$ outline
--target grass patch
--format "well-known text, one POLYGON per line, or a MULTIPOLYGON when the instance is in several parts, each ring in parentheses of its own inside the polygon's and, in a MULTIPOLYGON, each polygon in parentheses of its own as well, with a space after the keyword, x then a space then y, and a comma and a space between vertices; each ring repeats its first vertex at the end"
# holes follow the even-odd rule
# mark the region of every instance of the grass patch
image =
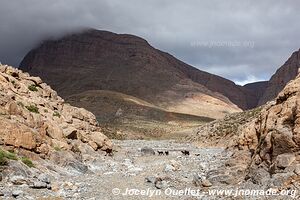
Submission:
POLYGON ((31 168, 35 166, 34 165, 32 161, 28 158, 26 157, 22 157, 21 160, 24 164, 31 168))
POLYGON ((60 119, 61 116, 56 110, 53 114, 54 117, 59 117, 60 119))
POLYGON ((56 151, 61 151, 61 148, 57 146, 55 146, 54 149, 56 151))
POLYGON ((7 165, 9 159, 10 160, 18 160, 18 159, 15 153, 2 150, 1 148, 0 150, 0 166, 7 165))
POLYGON ((31 112, 35 113, 39 113, 39 109, 36 107, 38 106, 32 105, 28 106, 25 107, 31 112))
MULTIPOLYGON (((9 150, 11 151, 7 151, 0 149, 0 166, 3 166, 8 164, 8 160, 19 160, 17 156, 14 152, 15 151, 9 150)), ((29 167, 34 167, 34 165, 32 161, 28 158, 26 157, 22 157, 20 160, 26 165, 29 167)))
POLYGON ((19 101, 18 103, 17 101, 17 105, 18 105, 24 108, 24 104, 23 103, 19 101))
POLYGON ((35 86, 37 85, 32 85, 28 86, 28 88, 29 90, 34 92, 38 91, 37 87, 35 86))
POLYGON ((5 156, 3 151, 1 149, 0 151, 0 166, 1 166, 7 165, 8 161, 7 163, 7 158, 5 156))

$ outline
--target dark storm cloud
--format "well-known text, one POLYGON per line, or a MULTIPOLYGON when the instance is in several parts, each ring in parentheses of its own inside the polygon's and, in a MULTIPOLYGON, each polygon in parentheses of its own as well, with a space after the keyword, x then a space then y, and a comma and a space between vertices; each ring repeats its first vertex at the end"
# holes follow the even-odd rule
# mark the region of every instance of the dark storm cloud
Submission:
POLYGON ((298 37, 300 29, 300 3, 296 0, 282 0, 274 1, 270 0, 260 1, 243 0, 239 1, 203 0, 192 0, 186 1, 174 0, 49 0, 0 0, 0 62, 17 66, 24 55, 42 40, 49 37, 58 37, 65 33, 85 27, 91 27, 121 33, 131 33, 145 38, 155 47, 171 53, 176 57, 196 67, 225 77, 240 83, 264 79, 268 79, 275 71, 290 55, 294 51, 300 48, 300 41, 298 37))

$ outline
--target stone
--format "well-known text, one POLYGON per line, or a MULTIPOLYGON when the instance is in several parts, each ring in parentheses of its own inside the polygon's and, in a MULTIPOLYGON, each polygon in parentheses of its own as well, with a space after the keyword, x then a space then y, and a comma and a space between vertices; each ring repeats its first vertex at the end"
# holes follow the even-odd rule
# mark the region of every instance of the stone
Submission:
POLYGON ((164 189, 169 187, 168 183, 166 182, 168 181, 162 180, 157 180, 155 183, 155 187, 158 189, 164 189))
POLYGON ((57 182, 53 182, 55 183, 51 183, 51 190, 54 192, 58 192, 60 188, 60 184, 57 182))
POLYGON ((249 176, 251 177, 251 181, 255 184, 263 185, 268 183, 267 182, 270 180, 270 175, 268 171, 266 169, 262 168, 257 168, 259 169, 254 169, 250 172, 249 176))
POLYGON ((47 188, 47 183, 40 181, 36 181, 32 182, 29 186, 31 188, 38 189, 42 189, 47 188))
POLYGON ((49 184, 51 183, 50 178, 48 175, 43 173, 44 174, 40 174, 38 177, 38 180, 43 182, 49 184))
POLYGON ((174 160, 170 160, 170 164, 174 169, 174 171, 179 171, 181 169, 181 165, 178 161, 174 160))
POLYGON ((22 195, 23 193, 23 191, 21 190, 13 190, 12 192, 12 196, 16 198, 17 197, 22 195))
POLYGON ((193 184, 198 187, 199 186, 201 186, 202 182, 201 176, 200 176, 197 174, 193 174, 193 184))
POLYGON ((9 181, 15 185, 20 185, 27 184, 27 179, 25 177, 18 175, 14 175, 16 176, 11 176, 9 179, 9 181))
POLYGON ((69 139, 75 140, 78 139, 77 131, 79 131, 75 128, 70 126, 69 127, 63 130, 64 136, 69 139))
POLYGON ((77 161, 72 161, 68 162, 67 166, 71 167, 72 168, 78 172, 83 173, 87 173, 88 171, 88 167, 81 162, 77 161))
POLYGON ((25 125, 19 124, 8 119, 1 119, 0 122, 0 136, 3 140, 5 144, 11 145, 17 147, 22 147, 29 150, 33 150, 36 146, 36 133, 31 130, 27 127, 25 125))
POLYGON ((205 187, 211 187, 212 185, 212 184, 209 180, 205 179, 204 178, 201 182, 202 186, 205 187))
POLYGON ((291 165, 296 158, 294 154, 280 154, 282 155, 278 155, 276 159, 276 166, 279 168, 283 168, 283 169, 291 165))
POLYGON ((294 173, 300 176, 300 165, 296 165, 298 166, 295 166, 294 173))
POLYGON ((99 132, 94 132, 89 136, 90 138, 90 140, 97 144, 98 148, 102 150, 108 150, 114 148, 111 146, 113 146, 111 142, 109 140, 103 133, 99 132))
POLYGON ((165 167, 164 171, 167 172, 171 172, 176 170, 172 165, 168 164, 165 166, 165 167))
POLYGON ((96 144, 94 141, 89 141, 88 144, 96 151, 98 148, 97 142, 96 144))
POLYGON ((155 155, 155 151, 151 148, 149 147, 145 147, 141 148, 141 151, 142 155, 155 155))
POLYGON ((156 178, 157 177, 151 176, 147 177, 145 179, 146 182, 155 184, 156 178))

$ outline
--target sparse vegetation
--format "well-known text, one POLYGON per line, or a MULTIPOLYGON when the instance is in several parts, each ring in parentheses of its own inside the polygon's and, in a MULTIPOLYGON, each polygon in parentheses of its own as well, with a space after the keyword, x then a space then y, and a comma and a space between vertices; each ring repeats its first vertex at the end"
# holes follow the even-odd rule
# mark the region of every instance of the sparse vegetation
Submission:
POLYGON ((8 165, 7 164, 9 159, 10 160, 16 160, 18 159, 15 153, 10 152, 0 149, 0 166, 8 165))
POLYGON ((56 110, 53 114, 54 117, 59 117, 60 119, 61 116, 56 110))
POLYGON ((7 164, 7 158, 6 158, 4 153, 1 149, 0 151, 0 166, 8 165, 7 164))
POLYGON ((61 148, 57 146, 55 146, 54 149, 56 151, 61 151, 61 148))
POLYGON ((24 164, 31 168, 35 166, 34 165, 32 161, 28 158, 26 157, 22 157, 21 160, 24 164))
POLYGON ((28 88, 29 90, 34 92, 38 91, 37 87, 35 86, 37 85, 32 85, 28 86, 28 88))
POLYGON ((17 105, 22 106, 20 107, 24 107, 24 104, 23 103, 19 101, 18 103, 17 101, 17 105))
POLYGON ((34 105, 29 105, 31 106, 26 106, 27 109, 31 112, 35 113, 39 113, 39 111, 38 107, 34 105))

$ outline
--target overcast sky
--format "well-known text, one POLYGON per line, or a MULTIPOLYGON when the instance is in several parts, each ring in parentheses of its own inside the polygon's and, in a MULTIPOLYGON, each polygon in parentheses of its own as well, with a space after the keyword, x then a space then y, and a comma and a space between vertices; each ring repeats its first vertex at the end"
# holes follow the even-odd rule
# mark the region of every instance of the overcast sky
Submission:
POLYGON ((265 0, 261 1, 245 0, 190 0, 186 1, 178 0, 47 0, 0 0, 0 62, 17 66, 28 51, 45 38, 52 36, 56 37, 79 28, 88 27, 120 33, 128 33, 140 36, 146 39, 152 46, 172 54, 183 61, 200 69, 223 76, 240 84, 267 79, 285 62, 292 52, 300 48, 300 0, 265 0))

